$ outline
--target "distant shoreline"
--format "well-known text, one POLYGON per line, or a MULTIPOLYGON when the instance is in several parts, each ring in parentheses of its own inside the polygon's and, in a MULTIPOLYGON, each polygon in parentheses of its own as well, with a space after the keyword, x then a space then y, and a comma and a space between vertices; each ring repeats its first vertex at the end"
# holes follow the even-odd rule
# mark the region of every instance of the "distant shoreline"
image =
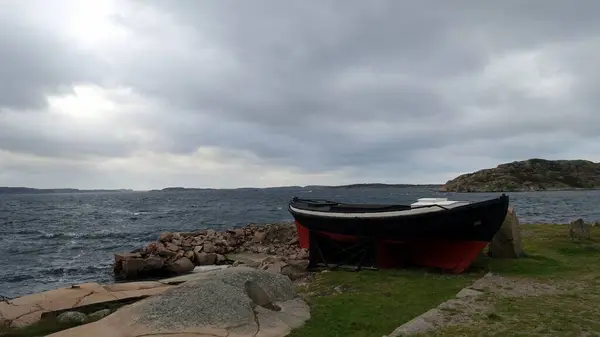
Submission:
POLYGON ((82 193, 116 193, 139 192, 181 192, 198 191, 221 190, 258 190, 281 189, 299 189, 306 188, 311 189, 330 188, 334 189, 351 188, 398 188, 411 187, 434 188, 439 188, 443 184, 395 184, 373 183, 358 183, 360 184, 337 185, 317 185, 295 186, 259 187, 222 188, 205 188, 183 187, 168 187, 160 189, 145 190, 123 189, 89 189, 61 188, 43 189, 24 187, 14 187, 0 186, 0 195, 13 194, 49 194, 82 193))
POLYGON ((168 192, 216 191, 219 190, 228 191, 237 190, 241 191, 246 190, 292 189, 346 189, 369 188, 383 189, 388 188, 408 188, 413 187, 434 189, 438 192, 443 193, 466 193, 470 194, 489 193, 515 193, 538 192, 569 191, 587 191, 600 190, 600 188, 559 188, 537 189, 502 190, 484 191, 445 191, 440 189, 444 184, 394 184, 372 183, 365 183, 361 184, 337 185, 318 185, 296 186, 266 187, 262 188, 258 187, 224 188, 197 188, 169 187, 161 189, 145 190, 121 189, 78 189, 68 188, 42 189, 22 187, 0 187, 0 195, 24 195, 57 194, 82 193, 90 194, 97 193, 122 193, 145 192, 157 193, 168 192))
POLYGON ((32 194, 54 194, 77 193, 113 193, 136 192, 132 189, 93 189, 89 190, 83 189, 61 188, 51 189, 42 189, 22 187, 0 187, 0 195, 32 194))

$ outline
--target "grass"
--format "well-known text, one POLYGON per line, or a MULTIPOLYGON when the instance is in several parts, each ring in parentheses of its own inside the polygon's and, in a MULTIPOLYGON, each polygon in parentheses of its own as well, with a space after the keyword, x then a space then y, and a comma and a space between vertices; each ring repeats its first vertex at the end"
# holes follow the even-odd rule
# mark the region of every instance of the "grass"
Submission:
POLYGON ((345 271, 322 273, 302 291, 311 306, 311 318, 304 327, 291 333, 289 337, 312 336, 381 336, 390 332, 401 322, 407 321, 445 300, 451 298, 462 288, 473 282, 475 277, 470 274, 460 276, 408 271, 368 271, 352 272, 345 271))
MULTIPOLYGON (((569 239, 567 226, 548 224, 522 225, 522 239, 527 256, 519 259, 493 259, 484 257, 475 262, 481 269, 460 275, 447 275, 419 270, 390 271, 332 272, 318 274, 315 280, 301 291, 311 306, 311 318, 305 326, 292 332, 291 337, 318 336, 369 336, 380 337, 390 333, 398 326, 451 298, 462 288, 470 284, 488 271, 521 282, 560 284, 561 291, 554 294, 542 294, 535 296, 504 297, 486 293, 480 300, 488 304, 490 309, 484 312, 466 313, 473 320, 472 324, 451 326, 437 331, 423 334, 423 336, 574 336, 588 332, 600 335, 600 308, 596 309, 595 305, 600 299, 600 243, 593 241, 577 243, 569 239)), ((600 236, 600 228, 593 228, 592 235, 600 236)), ((460 308, 450 315, 461 314, 460 308)))

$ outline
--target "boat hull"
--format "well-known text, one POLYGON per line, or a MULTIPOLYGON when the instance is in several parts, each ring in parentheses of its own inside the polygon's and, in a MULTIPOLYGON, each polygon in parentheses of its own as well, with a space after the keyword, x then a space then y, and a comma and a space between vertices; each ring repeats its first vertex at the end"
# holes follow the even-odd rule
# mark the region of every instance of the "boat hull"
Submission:
POLYGON ((312 214, 301 214, 293 207, 294 203, 290 203, 290 211, 295 218, 300 246, 309 249, 311 233, 338 242, 356 242, 369 238, 375 242, 376 258, 376 268, 398 268, 408 264, 413 264, 439 268, 457 273, 461 273, 468 268, 490 241, 502 225, 508 208, 508 197, 503 195, 502 197, 440 211, 403 216, 375 217, 356 217, 336 218, 334 213, 329 216, 319 216, 312 214))

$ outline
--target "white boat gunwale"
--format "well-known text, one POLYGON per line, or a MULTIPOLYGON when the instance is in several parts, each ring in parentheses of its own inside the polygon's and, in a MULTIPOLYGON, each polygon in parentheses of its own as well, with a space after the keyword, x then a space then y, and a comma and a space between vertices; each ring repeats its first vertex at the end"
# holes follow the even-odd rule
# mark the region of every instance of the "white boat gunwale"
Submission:
POLYGON ((339 212, 323 211, 305 210, 289 205, 289 209, 293 212, 300 214, 311 216, 315 216, 333 218, 383 218, 405 216, 437 212, 450 209, 461 206, 468 205, 470 202, 463 201, 459 201, 447 206, 443 206, 435 204, 424 206, 418 206, 414 208, 405 210, 397 211, 364 212, 355 212, 351 213, 339 212))

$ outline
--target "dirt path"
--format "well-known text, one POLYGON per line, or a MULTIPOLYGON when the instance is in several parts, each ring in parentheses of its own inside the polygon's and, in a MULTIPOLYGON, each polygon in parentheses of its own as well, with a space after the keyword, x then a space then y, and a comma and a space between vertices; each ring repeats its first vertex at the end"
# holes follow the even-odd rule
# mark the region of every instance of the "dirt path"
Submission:
MULTIPOLYGON (((544 283, 521 277, 505 277, 489 273, 468 287, 461 290, 456 296, 399 327, 387 336, 392 337, 412 335, 432 334, 450 328, 476 326, 481 329, 483 323, 487 322, 495 326, 501 321, 505 324, 512 324, 511 320, 506 320, 497 313, 495 307, 499 300, 506 299, 516 299, 549 295, 561 295, 580 290, 585 285, 576 283, 567 283, 561 284, 553 282, 544 283)), ((497 326, 493 329, 499 332, 503 328, 497 326)))

